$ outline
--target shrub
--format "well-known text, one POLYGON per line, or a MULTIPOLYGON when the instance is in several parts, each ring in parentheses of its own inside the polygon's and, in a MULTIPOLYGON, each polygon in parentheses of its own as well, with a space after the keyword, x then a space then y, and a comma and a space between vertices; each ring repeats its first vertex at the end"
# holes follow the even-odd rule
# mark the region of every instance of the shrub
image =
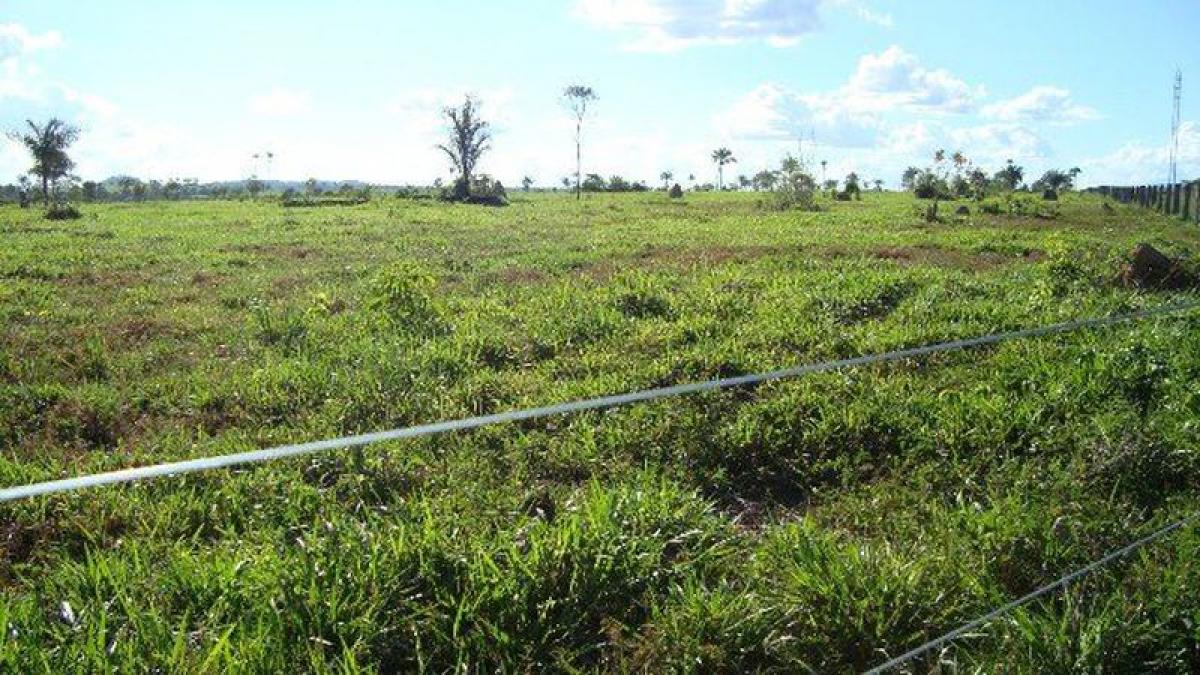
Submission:
POLYGON ((469 185, 465 178, 460 177, 448 188, 441 190, 440 199, 447 201, 492 206, 504 206, 508 204, 506 191, 501 182, 486 175, 481 174, 473 177, 469 185))
POLYGON ((48 220, 73 220, 81 218, 82 214, 77 208, 70 204, 66 203, 56 203, 51 205, 45 213, 44 217, 48 220))
POLYGON ((411 264, 399 264, 385 269, 378 273, 371 285, 371 295, 368 301, 368 307, 378 312, 389 322, 408 326, 423 332, 433 328, 438 324, 438 314, 431 299, 431 293, 436 282, 433 277, 411 264))
POLYGON ((815 195, 817 187, 816 181, 805 171, 799 161, 789 156, 783 160, 774 192, 775 208, 782 210, 799 209, 812 211, 816 209, 815 195))
POLYGON ((680 199, 684 197, 684 193, 679 183, 675 183, 669 190, 668 196, 673 199, 680 199))
POLYGON ((987 200, 980 203, 979 208, 980 212, 991 215, 999 215, 1002 211, 1000 203, 995 200, 987 200))

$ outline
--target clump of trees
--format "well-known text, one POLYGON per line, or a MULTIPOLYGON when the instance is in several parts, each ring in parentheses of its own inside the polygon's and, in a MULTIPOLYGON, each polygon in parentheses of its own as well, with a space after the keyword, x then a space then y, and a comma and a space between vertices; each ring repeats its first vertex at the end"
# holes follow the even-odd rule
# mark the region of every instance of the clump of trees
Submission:
MULTIPOLYGON (((58 219, 78 217, 78 211, 59 200, 59 181, 72 178, 69 173, 76 165, 66 152, 79 136, 78 128, 57 118, 52 118, 43 124, 38 124, 32 120, 27 120, 27 130, 8 133, 11 139, 25 146, 34 162, 28 173, 39 179, 43 204, 47 211, 47 217, 58 219), (51 197, 55 196, 55 208, 51 208, 51 197)), ((22 206, 28 206, 28 197, 21 197, 22 206)))
POLYGON ((1066 171, 1055 169, 1048 170, 1036 181, 1031 186, 1032 191, 1042 191, 1044 199, 1056 200, 1061 192, 1074 189, 1076 179, 1083 172, 1080 168, 1074 167, 1066 171))
POLYGON ((651 190, 643 181, 630 181, 618 175, 614 175, 607 179, 597 174, 589 173, 582 182, 581 189, 585 192, 612 192, 616 193, 627 192, 645 192, 651 190))
POLYGON ((806 210, 817 210, 815 197, 817 188, 816 180, 808 173, 802 163, 793 156, 789 155, 781 161, 780 167, 776 172, 772 190, 773 196, 774 208, 781 210, 801 209, 806 210))

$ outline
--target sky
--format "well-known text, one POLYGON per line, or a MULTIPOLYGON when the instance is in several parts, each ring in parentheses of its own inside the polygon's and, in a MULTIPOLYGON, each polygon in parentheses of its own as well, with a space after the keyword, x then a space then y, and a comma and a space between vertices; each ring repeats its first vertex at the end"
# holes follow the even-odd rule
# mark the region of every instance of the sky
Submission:
MULTIPOLYGON (((1174 73, 1181 68, 1184 79, 1179 171, 1181 178, 1200 177, 1200 3, 1194 0, 912 1, 892 0, 372 0, 333 3, 310 0, 105 0, 0 0, 0 129, 57 116, 81 127, 81 138, 71 151, 84 180, 123 174, 149 178, 332 180, 355 179, 384 184, 428 184, 453 172, 436 147, 444 131, 440 110, 470 94, 479 98, 495 137, 479 168, 512 186, 528 175, 539 185, 556 185, 574 170, 573 125, 559 97, 568 84, 590 85, 600 96, 584 128, 584 171, 656 183, 666 170, 682 183, 715 181, 711 150, 727 145, 739 161, 726 174, 754 174, 797 152, 815 173, 839 178, 852 171, 895 188, 905 166, 927 166, 935 149, 959 150, 989 172, 1011 159, 1025 167, 1030 182, 1048 168, 1081 167, 1083 185, 1163 182, 1167 176, 1174 73)), ((0 139, 0 182, 11 182, 30 165, 19 144, 0 139)))

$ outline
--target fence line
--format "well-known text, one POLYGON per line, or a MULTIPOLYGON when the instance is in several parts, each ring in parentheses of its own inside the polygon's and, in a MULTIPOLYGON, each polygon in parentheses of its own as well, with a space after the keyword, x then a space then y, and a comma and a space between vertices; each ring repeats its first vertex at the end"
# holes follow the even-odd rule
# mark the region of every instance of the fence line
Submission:
POLYGON ((1200 308, 1200 302, 1162 306, 1122 315, 1078 320, 1027 329, 998 333, 869 355, 799 366, 767 372, 651 389, 488 415, 472 417, 318 441, 280 446, 252 451, 158 464, 10 487, 0 490, 0 503, 41 495, 81 490, 87 488, 275 460, 319 452, 363 446, 375 443, 473 429, 490 425, 614 407, 639 402, 762 383, 851 367, 907 359, 934 353, 976 347, 1019 338, 1033 337, 1093 327, 1101 327, 1161 315, 1178 313, 1200 308))
POLYGON ((993 620, 1050 592, 1066 586, 1073 581, 1130 554, 1140 548, 1172 534, 1197 517, 1200 513, 1193 513, 1121 548, 1109 553, 1102 558, 1061 577, 1057 580, 993 610, 939 637, 929 641, 868 671, 863 675, 877 675, 902 665, 927 652, 983 626, 993 620))
POLYGON ((1104 186, 1089 188, 1088 191, 1098 193, 1122 203, 1133 204, 1152 209, 1164 214, 1174 216, 1193 222, 1200 223, 1200 181, 1170 184, 1131 186, 1104 186))

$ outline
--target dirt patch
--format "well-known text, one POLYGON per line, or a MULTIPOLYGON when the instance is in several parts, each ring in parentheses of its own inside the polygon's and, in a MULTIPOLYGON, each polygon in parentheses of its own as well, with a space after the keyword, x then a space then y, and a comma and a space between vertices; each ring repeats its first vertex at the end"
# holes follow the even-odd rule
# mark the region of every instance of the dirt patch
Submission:
POLYGON ((224 279, 226 275, 219 273, 203 270, 199 270, 191 276, 190 281, 192 285, 209 288, 216 286, 224 279))
POLYGON ((839 247, 831 247, 824 250, 824 256, 835 259, 867 256, 906 266, 932 266, 971 271, 983 271, 1019 262, 1035 262, 1044 258, 1044 253, 1037 250, 1028 250, 1019 256, 1007 255, 997 251, 986 251, 975 253, 929 245, 918 246, 898 246, 876 247, 858 250, 839 247))
POLYGON ((113 324, 108 333, 117 336, 128 344, 141 344, 159 338, 174 338, 181 337, 184 332, 176 325, 144 317, 132 317, 113 324))
POLYGON ((765 258, 786 255, 794 255, 802 249, 798 246, 773 246, 758 245, 741 247, 723 246, 697 247, 667 247, 659 246, 642 249, 631 255, 582 265, 572 270, 576 274, 595 281, 607 281, 620 272, 632 269, 652 269, 662 267, 677 269, 691 269, 696 267, 749 262, 765 258))
POLYGON ((541 282, 547 279, 546 272, 536 268, 516 266, 510 266, 498 271, 485 273, 481 278, 481 282, 486 285, 516 285, 541 282))
POLYGON ((249 253, 257 255, 295 259, 305 259, 319 255, 317 250, 299 243, 289 243, 285 244, 243 244, 220 247, 219 251, 226 252, 249 253))

